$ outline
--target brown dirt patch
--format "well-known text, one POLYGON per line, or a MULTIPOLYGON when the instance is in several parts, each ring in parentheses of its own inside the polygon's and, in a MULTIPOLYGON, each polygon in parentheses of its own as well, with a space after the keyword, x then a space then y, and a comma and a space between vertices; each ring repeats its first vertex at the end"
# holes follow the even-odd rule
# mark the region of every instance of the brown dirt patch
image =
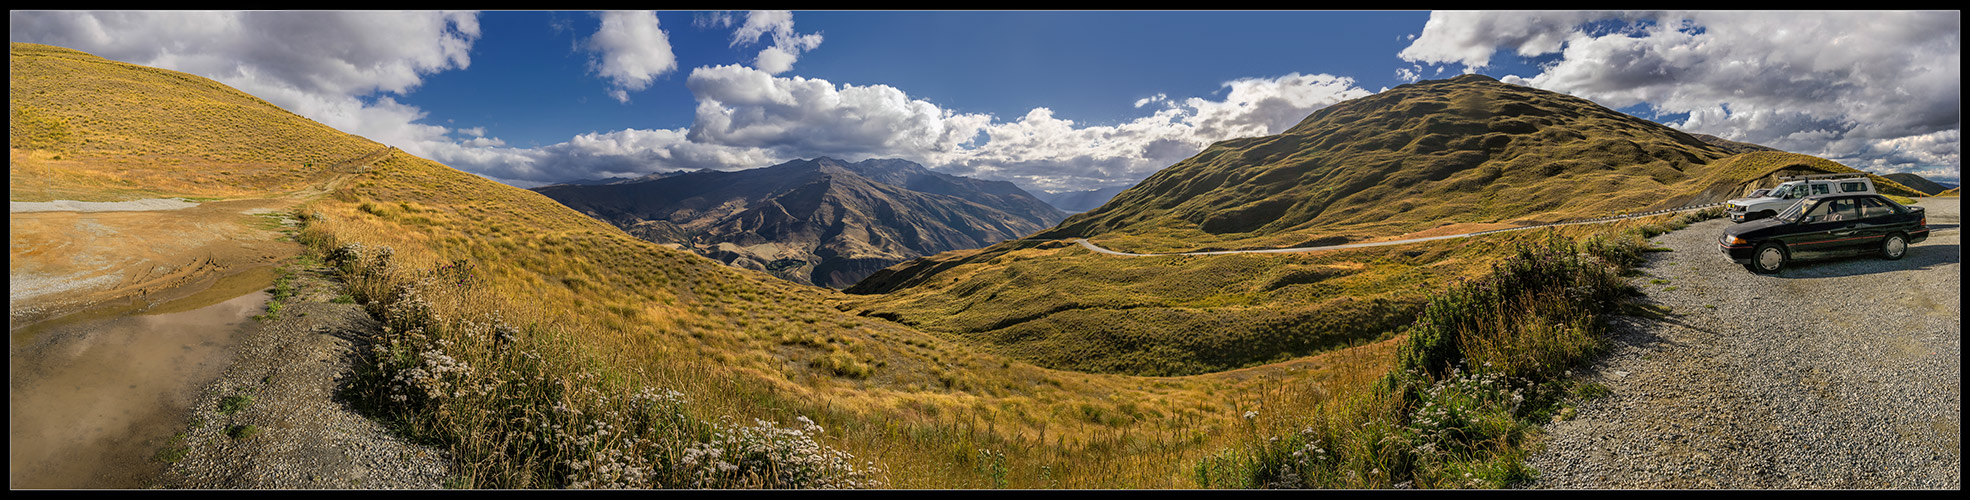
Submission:
POLYGON ((269 265, 300 252, 299 244, 282 240, 278 218, 260 214, 279 213, 296 203, 292 200, 249 199, 206 202, 191 208, 155 211, 81 212, 70 211, 10 213, 10 330, 17 333, 34 323, 94 307, 110 305, 141 310, 206 289, 223 276, 269 265))

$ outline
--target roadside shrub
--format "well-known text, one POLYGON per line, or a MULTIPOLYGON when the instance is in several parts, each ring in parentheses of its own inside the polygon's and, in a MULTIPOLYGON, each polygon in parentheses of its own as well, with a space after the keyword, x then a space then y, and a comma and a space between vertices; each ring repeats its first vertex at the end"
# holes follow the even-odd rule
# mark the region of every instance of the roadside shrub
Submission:
MULTIPOLYGON (((1616 272, 1633 242, 1614 242, 1606 251, 1620 259, 1604 263, 1581 259, 1572 241, 1554 234, 1541 244, 1518 246, 1512 256, 1494 265, 1492 273, 1479 279, 1458 282, 1449 290, 1433 297, 1409 332, 1409 337, 1398 353, 1397 370, 1418 370, 1436 379, 1445 375, 1454 366, 1476 354, 1481 357, 1503 353, 1486 353, 1487 346, 1502 347, 1524 344, 1514 337, 1552 325, 1561 332, 1581 328, 1592 329, 1595 317, 1612 308, 1628 289, 1616 272)), ((1526 371, 1547 369, 1516 364, 1502 367, 1517 376, 1526 371)), ((1534 358, 1555 361, 1580 355, 1552 357, 1540 353, 1534 358)), ((1572 346, 1545 345, 1549 348, 1577 352, 1572 346)), ((1593 342, 1591 338, 1566 335, 1581 342, 1593 342)))
POLYGON ((453 261, 425 270, 394 269, 387 246, 372 251, 351 243, 331 251, 326 260, 347 273, 350 293, 371 299, 365 306, 383 325, 352 388, 355 397, 414 440, 447 446, 466 468, 458 484, 479 488, 862 488, 886 486, 882 469, 817 441, 824 429, 802 416, 792 428, 759 419, 749 426, 697 417, 679 392, 636 386, 623 377, 599 375, 573 351, 552 341, 556 332, 535 326, 515 327, 496 317, 472 319, 447 316, 447 305, 467 301, 476 282, 471 262, 453 261))
POLYGON ((1200 486, 1243 488, 1503 488, 1532 479, 1535 472, 1523 464, 1531 435, 1557 412, 1570 394, 1563 377, 1568 371, 1604 350, 1602 318, 1631 290, 1618 273, 1639 260, 1645 241, 1640 232, 1624 232, 1613 237, 1594 237, 1579 245, 1554 233, 1534 244, 1523 244, 1482 278, 1460 281, 1431 298, 1397 350, 1395 367, 1368 390, 1345 399, 1325 402, 1319 416, 1296 432, 1256 438, 1242 449, 1229 449, 1201 460, 1193 470, 1200 486))

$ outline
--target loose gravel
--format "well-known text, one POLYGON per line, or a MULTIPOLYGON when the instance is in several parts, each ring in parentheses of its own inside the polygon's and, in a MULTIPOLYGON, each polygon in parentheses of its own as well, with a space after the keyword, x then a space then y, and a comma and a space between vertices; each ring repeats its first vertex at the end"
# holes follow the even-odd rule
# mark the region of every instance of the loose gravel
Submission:
POLYGON ((1716 239, 1731 221, 1704 221, 1653 239, 1673 252, 1654 253, 1631 283, 1645 291, 1645 302, 1668 311, 1658 317, 1616 317, 1613 349, 1582 377, 1609 390, 1607 394, 1580 402, 1576 417, 1548 425, 1543 450, 1526 460, 1540 475, 1529 488, 1837 488, 1960 489, 1960 292, 1959 201, 1954 198, 1921 199, 1934 234, 1896 262, 1868 256, 1798 263, 1776 275, 1752 274, 1718 252, 1716 239))
POLYGON ((299 291, 273 320, 259 324, 243 342, 235 362, 219 380, 207 386, 194 407, 179 459, 155 483, 156 487, 214 489, 439 489, 452 473, 452 461, 443 450, 406 443, 377 422, 362 415, 337 394, 354 370, 357 354, 366 350, 366 339, 381 326, 358 305, 331 302, 338 289, 319 269, 298 272, 295 284, 299 291), (226 402, 229 397, 251 398, 228 412, 226 402))

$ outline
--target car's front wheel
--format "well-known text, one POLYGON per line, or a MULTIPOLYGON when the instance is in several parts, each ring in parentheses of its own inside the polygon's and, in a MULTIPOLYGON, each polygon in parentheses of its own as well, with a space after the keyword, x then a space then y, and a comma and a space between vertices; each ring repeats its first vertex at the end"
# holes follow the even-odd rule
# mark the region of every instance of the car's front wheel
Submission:
POLYGON ((1907 249, 1907 241, 1906 236, 1900 233, 1892 233, 1885 238, 1880 249, 1880 254, 1882 258, 1889 260, 1897 260, 1902 258, 1906 255, 1907 249))
POLYGON ((1747 269, 1760 274, 1773 274, 1779 272, 1787 263, 1789 259, 1788 253, 1782 246, 1775 243, 1765 243, 1755 249, 1750 262, 1746 264, 1747 269))

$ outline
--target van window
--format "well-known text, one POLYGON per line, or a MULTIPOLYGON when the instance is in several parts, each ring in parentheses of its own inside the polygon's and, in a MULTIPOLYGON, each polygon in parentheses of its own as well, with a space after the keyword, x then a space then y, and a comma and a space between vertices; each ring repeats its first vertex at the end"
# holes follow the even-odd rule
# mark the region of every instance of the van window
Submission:
POLYGON ((1811 186, 1812 194, 1817 195, 1826 194, 1830 194, 1830 188, 1828 184, 1814 184, 1811 186))
POLYGON ((1841 183, 1841 192, 1859 192, 1866 191, 1865 185, 1860 182, 1845 182, 1841 183))

